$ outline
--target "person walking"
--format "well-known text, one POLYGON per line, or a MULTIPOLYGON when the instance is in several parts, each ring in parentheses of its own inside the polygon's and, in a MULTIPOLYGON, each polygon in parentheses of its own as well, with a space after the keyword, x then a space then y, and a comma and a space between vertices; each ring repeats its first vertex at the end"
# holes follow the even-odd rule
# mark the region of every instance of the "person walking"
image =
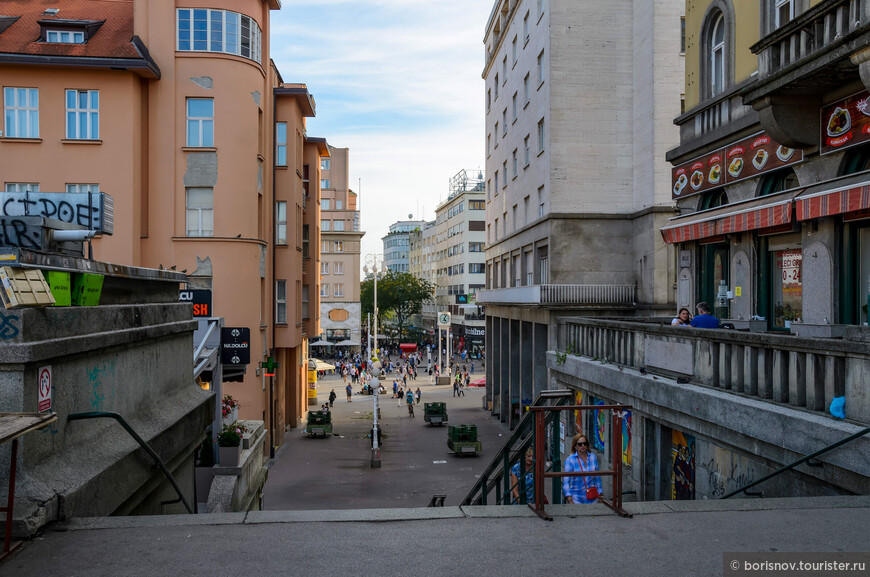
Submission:
POLYGON ((352 386, 351 384, 347 384, 346 388, 347 402, 349 403, 351 402, 352 392, 352 386))
POLYGON ((421 401, 421 390, 418 386, 415 392, 416 396, 416 404, 419 405, 421 401))
POLYGON ((329 396, 329 406, 332 407, 334 406, 334 402, 337 396, 333 388, 330 393, 329 396))
MULTIPOLYGON (((603 490, 600 476, 584 476, 580 477, 563 477, 563 491, 566 503, 592 503, 597 502, 603 490)), ((572 440, 572 448, 576 451, 568 457, 565 462, 564 472, 582 472, 599 471, 597 457, 589 451, 589 440, 584 434, 580 433, 574 436, 572 440)))
POLYGON ((453 397, 457 397, 459 392, 459 381, 454 379, 453 384, 453 397))
POLYGON ((397 403, 397 407, 401 407, 403 399, 404 399, 404 388, 400 387, 398 392, 397 403))

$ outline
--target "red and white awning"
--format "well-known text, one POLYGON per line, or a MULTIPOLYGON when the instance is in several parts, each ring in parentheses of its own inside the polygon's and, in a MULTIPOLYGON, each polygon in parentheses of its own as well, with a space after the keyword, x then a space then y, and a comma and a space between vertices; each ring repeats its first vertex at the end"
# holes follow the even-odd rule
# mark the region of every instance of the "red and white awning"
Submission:
POLYGON ((828 216, 870 209, 870 180, 832 189, 817 192, 812 189, 808 190, 801 196, 796 199, 796 219, 801 221, 828 216))
POLYGON ((802 190, 791 190, 783 193, 761 197, 671 219, 674 224, 662 228, 661 232, 665 242, 671 244, 754 230, 771 228, 792 223, 792 214, 793 198, 802 190))

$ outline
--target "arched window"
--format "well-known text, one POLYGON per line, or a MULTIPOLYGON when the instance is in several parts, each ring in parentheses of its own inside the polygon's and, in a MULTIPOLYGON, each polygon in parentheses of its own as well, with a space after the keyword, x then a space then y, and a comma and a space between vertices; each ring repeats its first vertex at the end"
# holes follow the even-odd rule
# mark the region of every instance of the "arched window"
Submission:
POLYGON ((728 204, 728 198, 724 188, 718 188, 709 191, 704 194, 699 203, 698 210, 706 210, 726 205, 728 204))
POLYGON ((723 15, 720 13, 715 18, 710 37, 711 73, 711 96, 715 96, 723 91, 725 86, 725 24, 723 15))
POLYGON ((849 150, 844 156, 840 166, 839 174, 843 176, 863 171, 870 170, 870 145, 863 145, 849 150))
POLYGON ((766 175, 759 183, 758 196, 763 196, 779 192, 790 189, 795 188, 799 185, 798 179, 793 169, 787 168, 766 175))

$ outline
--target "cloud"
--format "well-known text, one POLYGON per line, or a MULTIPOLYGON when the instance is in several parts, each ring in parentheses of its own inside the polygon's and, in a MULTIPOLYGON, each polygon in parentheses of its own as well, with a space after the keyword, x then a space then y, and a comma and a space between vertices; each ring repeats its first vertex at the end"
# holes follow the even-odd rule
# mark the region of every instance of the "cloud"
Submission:
POLYGON ((411 0, 296 0, 271 15, 271 53, 286 82, 306 82, 317 103, 317 117, 309 120, 309 135, 325 137, 333 146, 350 147, 352 184, 362 179, 360 202, 362 226, 367 233, 363 241, 363 253, 382 252, 381 240, 391 223, 421 211, 420 218, 433 219, 436 204, 447 197, 448 179, 462 168, 476 169, 484 165, 483 71, 483 31, 493 3, 489 0, 436 3, 411 0))

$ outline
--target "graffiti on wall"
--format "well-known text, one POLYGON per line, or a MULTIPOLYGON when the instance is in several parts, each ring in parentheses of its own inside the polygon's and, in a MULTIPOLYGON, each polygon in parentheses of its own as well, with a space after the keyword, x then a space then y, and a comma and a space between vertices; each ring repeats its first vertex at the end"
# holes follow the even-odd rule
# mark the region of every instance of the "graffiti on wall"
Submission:
MULTIPOLYGON (((607 417, 610 411, 604 410, 596 409, 592 411, 592 446, 596 451, 604 452, 606 444, 605 440, 607 432, 607 417)), ((605 405, 604 401, 599 399, 594 399, 593 405, 605 405)))
POLYGON ((672 434, 672 471, 671 475, 672 485, 672 500, 695 500, 695 456, 696 446, 695 437, 673 429, 672 434))
POLYGON ((104 193, 22 193, 0 192, 0 216, 9 217, 31 216, 48 218, 62 221, 102 232, 110 232, 105 225, 102 203, 111 203, 110 197, 104 193))
POLYGON ((7 340, 17 337, 20 332, 18 326, 19 320, 18 316, 0 311, 0 339, 7 340))
MULTIPOLYGON (((582 422, 582 415, 583 411, 578 410, 574 412, 575 414, 575 431, 579 432, 583 431, 582 422)), ((575 391, 574 405, 582 405, 583 392, 579 391, 575 391)))
POLYGON ((632 445, 631 441, 632 421, 632 415, 631 411, 624 411, 621 421, 622 431, 622 456, 623 464, 630 467, 632 464, 632 445))
POLYGON ((95 411, 102 411, 106 393, 111 388, 110 394, 114 395, 113 386, 115 382, 115 362, 113 361, 107 361, 88 369, 88 378, 92 391, 90 401, 91 408, 95 411))
POLYGON ((710 496, 718 497, 749 484, 767 472, 754 470, 760 465, 743 456, 717 446, 711 446, 712 455, 702 463, 701 467, 707 476, 708 483, 707 490, 710 496))
POLYGON ((12 218, 0 217, 0 246, 9 246, 40 250, 43 249, 42 226, 32 226, 26 221, 20 219, 12 218))

